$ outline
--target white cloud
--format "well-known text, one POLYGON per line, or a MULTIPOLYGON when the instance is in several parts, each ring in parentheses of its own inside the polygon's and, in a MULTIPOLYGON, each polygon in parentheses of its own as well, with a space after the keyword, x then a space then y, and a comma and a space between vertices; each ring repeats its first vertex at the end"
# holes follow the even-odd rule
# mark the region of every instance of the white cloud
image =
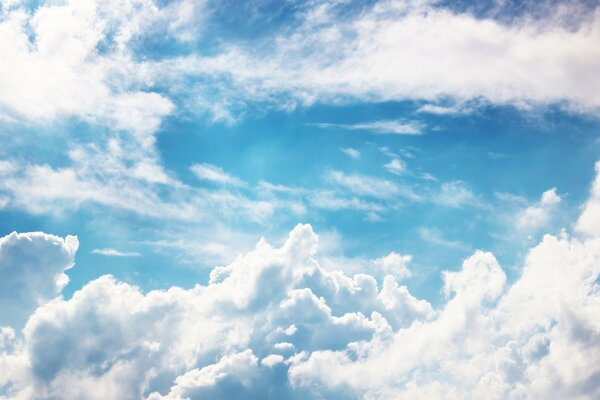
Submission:
POLYGON ((526 208, 519 213, 517 217, 516 224, 517 228, 524 231, 535 231, 545 226, 549 223, 553 213, 555 212, 556 208, 561 201, 561 197, 556 192, 556 188, 552 188, 543 193, 539 202, 526 208))
MULTIPOLYGON (((114 398, 230 398, 233 393, 248 397, 409 398, 438 397, 469 398, 595 398, 599 396, 600 350, 597 317, 600 307, 598 287, 600 238, 592 232, 584 232, 583 237, 547 236, 527 253, 520 276, 511 284, 493 254, 478 250, 458 269, 442 273, 444 300, 437 308, 413 295, 393 277, 408 277, 410 257, 393 253, 367 264, 385 274, 382 280, 366 273, 348 274, 319 264, 318 237, 308 225, 298 225, 279 249, 261 240, 254 250, 211 272, 210 283, 189 289, 172 288, 143 294, 138 288, 106 276, 88 283, 68 300, 58 298, 38 308, 30 317, 21 335, 7 327, 1 331, 0 365, 9 373, 0 377, 8 397, 114 398)), ((543 203, 557 203, 556 193, 549 191, 541 198, 543 203)), ((59 242, 59 249, 70 242, 59 242)))
POLYGON ((453 181, 451 182, 446 182, 442 183, 439 192, 433 195, 432 201, 441 205, 454 208, 458 208, 466 206, 475 207, 482 207, 482 204, 479 198, 468 188, 464 182, 460 181, 453 181))
POLYGON ((438 115, 448 115, 467 114, 473 111, 473 109, 464 105, 444 106, 432 104, 425 104, 417 109, 417 113, 422 113, 438 115))
POLYGON ((0 326, 9 325, 20 328, 29 314, 39 305, 43 304, 57 296, 70 280, 64 272, 73 266, 75 254, 78 247, 78 241, 76 237, 70 236, 63 238, 39 232, 18 234, 14 232, 0 239, 0 326))
POLYGON ((459 241, 453 240, 448 239, 444 237, 442 232, 436 228, 429 228, 423 227, 418 230, 419 237, 424 240, 433 244, 444 247, 453 248, 466 248, 467 246, 459 241))
POLYGON ((92 250, 92 254, 96 254, 105 256, 122 257, 136 257, 140 256, 140 253, 134 252, 123 252, 115 249, 109 248, 105 248, 101 249, 94 249, 92 250))
POLYGON ((340 150, 345 154, 352 158, 356 159, 360 158, 360 152, 357 150, 353 148, 347 147, 349 148, 341 148, 340 150))
POLYGON ((392 160, 383 166, 389 171, 389 172, 398 175, 406 171, 406 166, 404 162, 397 158, 392 158, 392 160))
POLYGON ((596 162, 595 166, 596 174, 596 178, 593 184, 590 197, 586 203, 585 203, 583 211, 576 224, 575 228, 580 233, 592 236, 600 236, 600 229, 599 225, 600 217, 600 162, 596 162))
MULTIPOLYGON (((151 85, 144 82, 139 73, 131 73, 140 67, 134 60, 130 47, 130 42, 169 22, 160 20, 166 15, 152 1, 101 2, 89 1, 85 2, 68 1, 60 4, 52 2, 44 3, 31 12, 19 7, 9 7, 4 11, 0 25, 0 51, 4 60, 0 68, 0 113, 18 120, 45 122, 58 118, 73 116, 85 121, 131 132, 141 145, 147 147, 153 144, 153 136, 163 117, 171 113, 174 107, 172 100, 151 91, 151 85), (98 51, 99 46, 105 46, 107 51, 98 51)), ((185 2, 173 3, 172 8, 183 7, 185 2)))
MULTIPOLYGON (((379 1, 357 13, 337 13, 340 8, 328 3, 308 7, 297 26, 270 36, 259 38, 249 49, 240 44, 222 46, 222 52, 213 57, 188 56, 174 60, 167 65, 153 65, 158 74, 175 81, 192 77, 218 77, 219 86, 206 85, 203 80, 189 91, 191 96, 197 96, 203 107, 213 109, 213 114, 231 117, 245 108, 248 102, 263 104, 267 107, 284 108, 321 103, 381 102, 399 100, 428 100, 434 104, 450 98, 452 104, 508 104, 523 108, 554 103, 571 110, 597 114, 600 107, 600 80, 594 72, 599 68, 600 51, 596 44, 600 39, 600 9, 589 6, 586 14, 570 12, 567 6, 548 8, 534 16, 527 13, 519 18, 501 21, 453 11, 430 2, 409 2, 379 1), (571 16, 570 23, 564 23, 561 13, 571 16)), ((379 130, 383 132, 414 133, 420 131, 396 121, 384 120, 358 124, 324 125, 331 128, 379 130)), ((442 113, 455 112, 441 106, 426 106, 422 111, 442 113)))
POLYGON ((310 125, 315 126, 320 128, 327 129, 357 130, 362 131, 369 131, 378 134, 414 135, 418 135, 422 133, 422 124, 416 121, 411 121, 407 122, 392 120, 381 120, 364 123, 346 124, 322 123, 315 123, 310 125))
POLYGON ((351 192, 358 195, 382 199, 386 199, 398 197, 401 198, 406 198, 417 201, 421 198, 409 188, 402 187, 388 180, 368 176, 359 174, 346 174, 340 171, 330 171, 326 178, 333 183, 345 188, 351 192))
POLYGON ((394 252, 390 252, 387 256, 376 259, 372 262, 375 267, 381 269, 386 275, 388 274, 394 276, 395 279, 400 280, 410 277, 411 273, 407 266, 408 263, 412 260, 412 256, 408 255, 401 255, 394 252))
POLYGON ((199 179, 217 183, 235 186, 243 186, 244 184, 241 180, 225 172, 222 168, 206 163, 200 164, 195 164, 190 167, 191 170, 199 179))

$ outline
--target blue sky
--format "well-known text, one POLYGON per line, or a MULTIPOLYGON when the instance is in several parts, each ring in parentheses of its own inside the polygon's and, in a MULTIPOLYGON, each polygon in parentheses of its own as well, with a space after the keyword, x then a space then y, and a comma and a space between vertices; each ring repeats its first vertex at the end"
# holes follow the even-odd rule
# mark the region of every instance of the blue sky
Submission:
MULTIPOLYGON (((251 398, 435 398, 449 392, 468 399, 486 392, 493 398, 540 398, 562 386, 562 395, 595 398, 600 386, 570 376, 560 363, 593 378, 595 357, 562 359, 561 351, 575 347, 563 333, 579 327, 594 337, 600 333, 596 322, 599 218, 597 164, 600 147, 600 9, 596 2, 288 1, 235 2, 134 0, 120 1, 2 1, 0 7, 0 275, 5 279, 0 326, 0 363, 12 372, 0 380, 0 398, 78 398, 91 390, 106 398, 219 398, 233 395, 251 398), (161 304, 173 312, 173 333, 163 332, 159 321, 139 313, 144 308, 161 313, 161 304), (85 356, 60 356, 39 350, 57 343, 85 356), (423 365, 408 347, 422 349, 418 338, 431 336, 431 351, 423 350, 423 365), (348 375, 318 373, 331 363, 347 367, 348 375), (127 306, 140 327, 130 327, 118 309, 127 306), (466 343, 452 339, 471 325, 476 325, 466 343), (211 326, 192 343, 180 335, 211 326), (384 366, 408 360, 395 376, 384 366), (546 277, 556 292, 546 293, 537 279, 546 277), (171 365, 181 350, 187 355, 182 366, 171 365), (468 372, 467 363, 480 363, 480 375, 468 372)), ((600 354, 592 339, 578 347, 583 353, 600 354)))

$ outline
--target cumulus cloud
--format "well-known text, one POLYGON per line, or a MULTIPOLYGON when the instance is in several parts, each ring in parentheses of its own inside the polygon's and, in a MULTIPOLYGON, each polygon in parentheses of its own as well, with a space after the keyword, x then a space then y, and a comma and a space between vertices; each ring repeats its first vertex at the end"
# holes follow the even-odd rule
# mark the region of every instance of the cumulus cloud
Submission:
MULTIPOLYGON (((85 285, 69 299, 57 298, 35 309, 20 335, 10 328, 0 330, 0 365, 8 372, 0 378, 0 384, 8 398, 120 398, 177 399, 249 397, 272 398, 447 398, 571 398, 592 399, 600 396, 600 327, 597 321, 600 304, 598 281, 600 274, 600 236, 586 230, 581 237, 547 235, 527 253, 520 275, 511 283, 495 257, 490 252, 476 251, 459 268, 442 272, 444 302, 437 307, 411 294, 398 280, 411 276, 407 266, 412 257, 393 253, 370 262, 383 275, 360 273, 350 276, 341 271, 319 266, 318 237, 308 225, 297 225, 280 248, 261 240, 255 249, 226 266, 213 268, 208 284, 187 289, 173 288, 143 293, 136 287, 105 275, 85 285)), ((77 243, 75 238, 62 239, 46 234, 13 234, 1 239, 2 265, 16 264, 5 255, 18 253, 32 282, 35 275, 54 278, 71 265, 77 243), (57 269, 47 262, 48 250, 59 253, 57 269)), ((56 295, 65 279, 35 291, 50 299, 56 295)), ((556 194, 549 190, 541 200, 554 203, 556 194)), ((580 219, 590 218, 585 208, 580 219)))
POLYGON ((552 188, 543 193, 539 202, 528 207, 523 210, 518 214, 516 222, 517 228, 524 231, 535 231, 548 224, 557 207, 561 201, 561 197, 556 193, 556 188, 552 188))
POLYGON ((600 229, 598 221, 600 221, 600 162, 597 162, 595 166, 596 174, 596 178, 593 184, 590 197, 584 206, 583 211, 576 224, 576 229, 578 232, 592 236, 600 236, 600 229))
POLYGON ((70 280, 64 272, 73 266, 75 254, 78 248, 78 241, 76 237, 70 236, 63 238, 39 232, 18 234, 14 232, 0 239, 0 326, 9 325, 19 328, 34 309, 57 296, 70 280))

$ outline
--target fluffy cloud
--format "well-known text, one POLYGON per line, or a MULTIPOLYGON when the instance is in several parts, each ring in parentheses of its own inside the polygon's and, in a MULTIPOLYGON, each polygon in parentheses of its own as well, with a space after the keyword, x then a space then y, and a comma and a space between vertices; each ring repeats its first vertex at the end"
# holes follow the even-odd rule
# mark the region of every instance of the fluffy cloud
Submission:
POLYGON ((550 220, 557 207, 561 201, 561 197, 556 192, 556 188, 552 188, 543 193, 540 200, 535 204, 528 207, 519 213, 516 222, 517 228, 524 231, 535 231, 546 225, 550 220))
POLYGON ((149 85, 134 74, 128 74, 136 65, 131 52, 132 42, 145 35, 150 27, 169 26, 169 10, 173 11, 176 5, 163 10, 151 1, 97 2, 91 1, 70 1, 60 4, 43 4, 31 11, 23 7, 5 5, 0 12, 0 52, 4 56, 0 67, 0 113, 14 118, 45 122, 57 118, 74 116, 89 122, 97 122, 112 128, 132 132, 143 146, 150 146, 153 142, 152 135, 159 125, 162 118, 173 110, 173 103, 163 96, 148 90, 149 85), (128 80, 121 80, 125 76, 129 76, 128 80))
MULTIPOLYGON (((10 357, 27 360, 28 369, 5 383, 8 397, 28 397, 32 390, 37 397, 88 398, 126 398, 153 397, 182 398, 207 395, 227 397, 231 393, 255 394, 290 390, 286 376, 288 358, 297 353, 326 349, 343 349, 348 343, 369 339, 377 332, 418 319, 430 318, 433 312, 429 303, 415 299, 389 275, 381 290, 373 278, 367 275, 348 277, 341 273, 324 271, 316 262, 317 238, 309 226, 300 225, 291 232, 289 238, 281 248, 273 248, 263 240, 251 252, 227 266, 213 269, 209 285, 186 290, 175 288, 143 294, 137 288, 105 276, 87 284, 69 300, 57 299, 38 308, 30 318, 19 340, 10 336, 9 341, 21 343, 10 357)), ((5 355, 2 361, 15 369, 21 364, 5 355)))
POLYGON ((584 208, 582 213, 576 224, 576 230, 581 233, 592 236, 600 236, 600 228, 598 222, 600 219, 600 162, 597 162, 595 166, 597 175, 593 184, 590 197, 584 206, 584 208))
POLYGON ((69 280, 64 272, 73 266, 75 254, 78 247, 78 239, 73 236, 68 236, 64 239, 40 232, 19 234, 14 232, 0 239, 0 325, 11 325, 15 327, 21 327, 25 320, 34 309, 50 300, 59 294, 69 280))
MULTIPOLYGON (((384 276, 381 280, 365 273, 349 276, 340 271, 322 268, 318 261, 318 237, 308 225, 298 225, 279 249, 261 240, 254 250, 226 266, 213 269, 209 283, 187 290, 176 288, 143 293, 137 288, 106 275, 90 282, 67 300, 59 298, 40 306, 30 317, 21 336, 8 327, 1 331, 0 364, 9 372, 0 382, 7 398, 134 398, 163 399, 252 397, 269 398, 445 398, 596 398, 600 393, 597 377, 600 373, 600 340, 598 279, 600 275, 600 237, 588 231, 584 237, 547 236, 527 254, 520 276, 511 284, 493 254, 477 250, 459 269, 443 272, 445 302, 436 308, 412 295, 397 279, 409 276, 410 257, 394 253, 371 262, 384 276)), ((65 256, 58 273, 71 263, 77 241, 40 234, 11 235, 1 240, 5 243, 37 237, 47 240, 65 256)), ((31 264, 42 264, 37 245, 21 249, 21 255, 36 253, 31 264)), ((61 287, 52 285, 51 298, 61 287)), ((37 274, 48 273, 38 266, 37 274)))

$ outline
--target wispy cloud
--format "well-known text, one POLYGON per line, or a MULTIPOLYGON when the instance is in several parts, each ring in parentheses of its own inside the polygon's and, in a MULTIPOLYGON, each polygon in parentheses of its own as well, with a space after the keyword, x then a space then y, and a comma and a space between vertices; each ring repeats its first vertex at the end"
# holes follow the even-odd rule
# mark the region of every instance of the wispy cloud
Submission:
POLYGON ((124 252, 111 248, 103 248, 101 249, 96 249, 92 250, 92 254, 96 254, 105 256, 120 257, 137 257, 141 256, 141 254, 137 252, 124 252))
POLYGON ((419 237, 422 239, 435 245, 451 248, 462 249, 467 249, 470 247, 465 244, 461 242, 456 240, 452 240, 445 238, 443 234, 439 229, 435 228, 427 228, 423 227, 418 230, 419 237))
POLYGON ((382 120, 369 122, 350 124, 326 123, 313 123, 308 125, 324 129, 332 129, 358 131, 366 131, 378 134, 414 135, 418 135, 422 133, 424 126, 423 124, 417 121, 382 120))
POLYGON ((237 186, 244 186, 244 182, 238 178, 225 172, 222 168, 206 163, 200 164, 195 164, 190 167, 190 169, 199 179, 212 182, 226 185, 237 186))
POLYGON ((405 172, 406 168, 406 166, 404 162, 403 162, 398 158, 392 158, 389 162, 384 165, 385 169, 394 174, 399 175, 404 172, 405 172))
POLYGON ((331 171, 326 175, 326 179, 330 182, 340 186, 357 195, 383 199, 388 199, 396 197, 404 198, 416 201, 421 200, 421 197, 408 187, 402 186, 388 180, 382 179, 360 174, 347 174, 340 171, 331 171))
POLYGON ((353 148, 348 147, 346 148, 341 148, 340 150, 345 154, 352 158, 356 159, 360 158, 360 151, 357 150, 353 148))
POLYGON ((422 113, 438 115, 451 115, 468 114, 473 112, 473 108, 462 105, 445 106, 432 104, 425 104, 417 109, 417 113, 422 113))

